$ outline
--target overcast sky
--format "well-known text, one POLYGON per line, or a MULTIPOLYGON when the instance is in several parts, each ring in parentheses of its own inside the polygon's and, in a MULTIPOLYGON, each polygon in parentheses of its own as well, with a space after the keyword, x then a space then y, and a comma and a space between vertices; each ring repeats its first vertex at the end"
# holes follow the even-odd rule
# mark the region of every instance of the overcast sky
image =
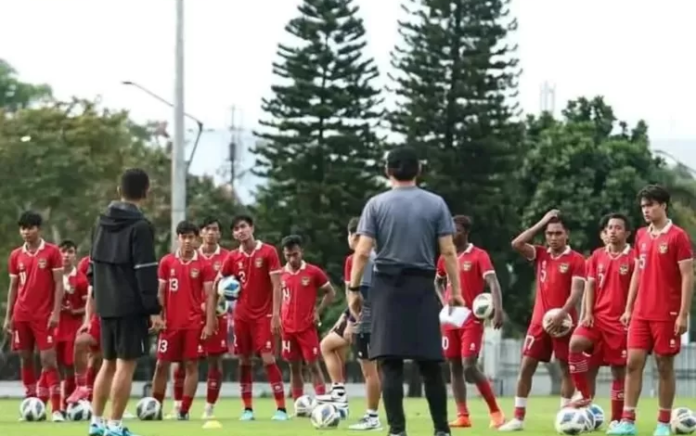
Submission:
MULTIPOLYGON (((520 102, 526 112, 538 112, 540 87, 546 80, 556 87, 556 109, 560 109, 569 98, 603 94, 621 118, 633 122, 641 118, 648 120, 653 138, 663 140, 696 140, 693 105, 696 100, 696 59, 694 55, 696 0, 513 0, 511 13, 519 18, 519 30, 512 38, 518 45, 522 69, 520 102)), ((0 57, 10 62, 26 81, 49 83, 59 96, 102 97, 105 105, 129 109, 137 120, 171 119, 171 110, 135 89, 119 84, 124 80, 135 81, 170 100, 173 96, 174 0, 0 0, 0 57)), ((186 5, 186 110, 214 129, 228 128, 233 105, 247 130, 253 128, 260 115, 260 98, 268 95, 273 78, 270 71, 277 43, 285 39, 284 24, 295 15, 299 0, 189 0, 186 5)), ((366 24, 369 40, 368 49, 383 73, 389 71, 389 52, 398 41, 397 20, 401 17, 400 0, 356 0, 366 24)), ((207 134, 193 165, 195 171, 212 173, 226 156, 225 134, 207 134)), ((665 147, 690 163, 696 161, 694 150, 669 149, 671 141, 665 147)))

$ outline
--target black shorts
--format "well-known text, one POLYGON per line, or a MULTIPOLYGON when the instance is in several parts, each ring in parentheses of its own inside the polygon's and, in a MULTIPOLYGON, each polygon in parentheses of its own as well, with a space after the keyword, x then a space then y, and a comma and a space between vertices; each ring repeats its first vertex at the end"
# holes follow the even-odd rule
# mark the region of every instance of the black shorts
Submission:
POLYGON ((361 360, 369 360, 370 337, 370 333, 357 333, 353 335, 353 339, 352 344, 353 350, 357 358, 361 360))
POLYGON ((332 330, 334 332, 338 335, 342 337, 344 337, 345 330, 347 327, 348 322, 347 318, 344 318, 342 322, 334 327, 332 330))
POLYGON ((101 318, 101 343, 103 358, 106 360, 113 360, 117 359, 126 360, 135 360, 149 353, 149 317, 140 315, 117 318, 101 318))

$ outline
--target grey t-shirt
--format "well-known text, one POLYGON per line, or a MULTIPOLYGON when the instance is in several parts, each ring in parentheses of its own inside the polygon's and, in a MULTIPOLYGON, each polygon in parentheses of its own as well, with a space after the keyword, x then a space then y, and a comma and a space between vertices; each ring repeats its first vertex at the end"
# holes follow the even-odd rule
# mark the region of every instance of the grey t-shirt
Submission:
POLYGON ((376 247, 375 269, 379 270, 381 266, 404 267, 435 271, 435 260, 438 249, 438 238, 454 234, 455 229, 451 214, 445 202, 440 196, 416 187, 401 187, 379 194, 371 198, 364 207, 356 233, 374 238, 376 247))

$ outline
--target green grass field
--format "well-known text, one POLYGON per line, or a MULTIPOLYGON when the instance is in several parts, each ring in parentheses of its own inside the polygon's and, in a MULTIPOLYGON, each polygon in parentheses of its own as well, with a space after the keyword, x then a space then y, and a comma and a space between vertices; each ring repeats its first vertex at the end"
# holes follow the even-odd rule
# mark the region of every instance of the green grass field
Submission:
MULTIPOLYGON (((239 422, 240 403, 239 399, 225 399, 216 406, 216 413, 222 426, 221 429, 202 429, 203 421, 199 419, 204 402, 200 400, 195 403, 191 414, 192 420, 188 422, 167 421, 155 422, 140 422, 135 420, 127 424, 132 431, 141 436, 192 436, 200 434, 246 436, 297 436, 307 434, 351 434, 360 433, 347 430, 347 424, 343 421, 338 429, 326 430, 314 430, 308 419, 294 419, 288 422, 271 422, 270 417, 274 408, 271 399, 257 399, 255 403, 257 422, 239 422)), ((19 400, 0 400, 0 436, 77 436, 86 435, 86 422, 53 424, 49 421, 38 423, 18 422, 18 414, 19 400)), ((554 435, 553 420, 558 407, 558 398, 543 397, 530 399, 530 406, 527 416, 526 434, 537 436, 554 435)), ((432 428, 425 400, 419 399, 406 399, 408 423, 409 436, 432 435, 432 428)), ((482 400, 474 399, 469 405, 472 415, 474 427, 470 429, 454 429, 453 434, 471 435, 475 436, 497 434, 496 430, 489 429, 487 411, 482 400)), ((639 411, 640 434, 651 435, 653 430, 657 411, 657 404, 655 399, 642 399, 639 411)), ((348 419, 348 423, 352 423, 360 417, 364 409, 364 402, 356 399, 351 402, 351 415, 348 419)), ((512 410, 512 399, 504 398, 500 402, 506 414, 510 414, 512 410)), ((676 403, 680 406, 696 408, 696 399, 681 400, 676 403)), ((600 399, 597 403, 609 414, 609 399, 600 399)), ((384 430, 376 434, 387 434, 386 421, 381 410, 384 430)), ((134 411, 136 402, 134 399, 128 410, 134 411)), ((452 418, 455 414, 454 403, 449 411, 452 418)), ((166 403, 165 412, 170 411, 171 403, 166 403)), ((603 430, 594 434, 603 434, 603 430)))

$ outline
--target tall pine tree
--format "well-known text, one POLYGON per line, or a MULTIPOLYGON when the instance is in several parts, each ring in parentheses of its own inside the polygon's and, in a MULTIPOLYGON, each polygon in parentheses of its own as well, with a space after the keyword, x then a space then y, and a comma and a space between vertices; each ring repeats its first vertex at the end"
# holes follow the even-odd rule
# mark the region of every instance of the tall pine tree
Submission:
POLYGON ((421 149, 421 154, 427 161, 423 179, 424 185, 444 197, 452 212, 473 215, 475 222, 474 242, 481 241, 486 248, 502 253, 508 251, 510 232, 504 230, 514 216, 513 199, 509 197, 516 156, 520 153, 520 127, 514 120, 519 113, 515 103, 518 69, 514 55, 516 48, 506 44, 507 35, 516 29, 516 21, 509 18, 506 7, 510 0, 408 0, 404 6, 409 18, 399 23, 403 42, 392 52, 392 64, 396 71, 392 78, 397 101, 396 109, 388 115, 393 131, 403 135, 406 141, 421 149))
POLYGON ((260 189, 255 210, 259 223, 259 231, 271 242, 278 242, 281 237, 290 233, 301 234, 307 243, 307 257, 329 270, 336 281, 340 278, 345 254, 345 227, 349 218, 360 214, 366 199, 380 189, 379 165, 383 157, 383 149, 375 131, 380 119, 380 92, 372 83, 379 73, 373 61, 362 53, 366 44, 365 29, 352 0, 304 0, 298 8, 299 16, 290 21, 285 30, 295 41, 292 45, 278 44, 278 62, 273 64, 273 70, 280 83, 272 86, 273 98, 263 100, 262 108, 266 117, 259 122, 264 127, 256 134, 262 139, 254 151, 257 157, 255 173, 267 180, 267 184, 260 189))

